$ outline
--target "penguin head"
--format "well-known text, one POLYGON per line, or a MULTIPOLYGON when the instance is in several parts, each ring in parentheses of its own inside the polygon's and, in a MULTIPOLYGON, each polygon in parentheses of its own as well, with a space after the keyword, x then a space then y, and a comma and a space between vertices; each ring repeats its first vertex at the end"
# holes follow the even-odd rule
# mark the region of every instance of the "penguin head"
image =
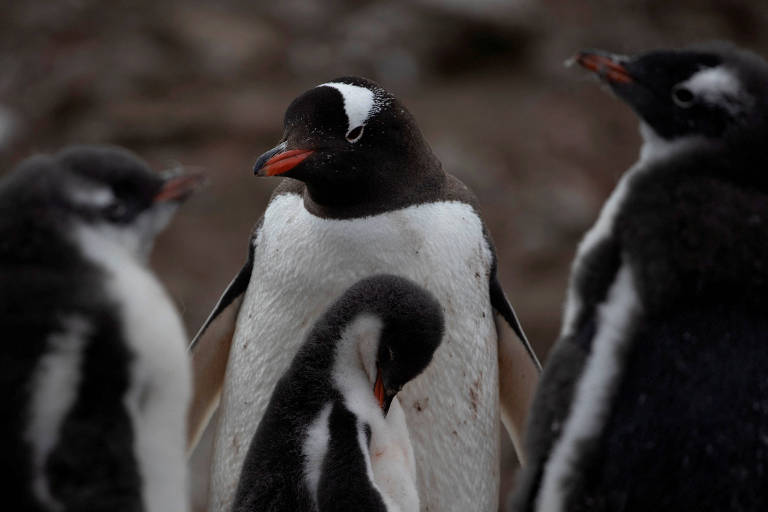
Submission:
POLYGON ((391 275, 378 275, 360 281, 349 289, 340 300, 336 307, 346 318, 344 336, 353 339, 356 346, 354 358, 362 364, 373 394, 385 416, 393 399, 406 383, 418 376, 428 365, 443 336, 444 320, 440 304, 430 293, 420 286, 404 278, 391 275))
POLYGON ((632 56, 615 55, 600 51, 583 51, 576 56, 576 62, 597 74, 603 82, 607 83, 615 94, 627 103, 656 135, 667 141, 690 138, 712 141, 719 140, 729 143, 765 140, 756 133, 765 134, 768 128, 768 64, 757 55, 724 43, 712 43, 680 50, 659 50, 632 56))
POLYGON ((410 113, 396 98, 371 80, 358 77, 342 77, 317 86, 302 94, 291 103, 285 114, 283 138, 277 146, 263 154, 256 162, 254 172, 261 176, 285 176, 304 182, 311 197, 318 204, 329 207, 344 207, 405 193, 425 171, 439 166, 410 113))
POLYGON ((155 236, 169 221, 180 202, 187 198, 202 182, 201 175, 172 172, 161 174, 151 171, 145 163, 128 151, 114 147, 76 146, 64 150, 53 156, 35 156, 23 162, 9 178, 6 191, 10 197, 16 189, 17 199, 25 210, 32 212, 43 222, 67 223, 96 229, 142 259, 146 258, 155 236))

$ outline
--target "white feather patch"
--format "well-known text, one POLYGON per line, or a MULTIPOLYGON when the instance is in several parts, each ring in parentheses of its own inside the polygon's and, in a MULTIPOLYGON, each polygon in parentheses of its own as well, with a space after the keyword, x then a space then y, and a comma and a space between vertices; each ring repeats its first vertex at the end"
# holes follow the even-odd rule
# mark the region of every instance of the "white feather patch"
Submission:
POLYGON ((388 508, 402 512, 419 512, 420 502, 417 487, 417 479, 414 455, 406 422, 405 414, 397 397, 395 397, 391 404, 385 420, 387 428, 372 430, 370 446, 370 457, 373 479, 384 499, 399 508, 388 508))
POLYGON ((641 306, 630 267, 624 264, 620 269, 604 303, 598 308, 597 327, 590 355, 581 378, 577 385, 572 406, 561 435, 554 447, 550 459, 545 467, 536 509, 540 512, 559 512, 567 510, 565 483, 574 470, 574 465, 578 462, 579 448, 583 441, 599 436, 610 408, 623 367, 623 358, 630 338, 632 326, 641 306))
POLYGON ((318 87, 330 87, 339 91, 342 96, 346 115, 348 120, 348 124, 347 133, 360 126, 364 125, 369 118, 380 110, 383 106, 381 102, 377 100, 374 91, 364 87, 344 83, 334 82, 330 82, 319 85, 318 87))
POLYGON ((729 99, 736 98, 741 92, 741 85, 737 77, 729 70, 721 66, 711 68, 707 68, 697 72, 686 81, 681 84, 696 95, 703 98, 710 103, 721 104, 730 110, 736 106, 729 99))
POLYGON ((111 189, 106 187, 86 185, 78 182, 77 186, 73 186, 70 191, 70 196, 75 203, 89 207, 102 208, 114 203, 115 197, 111 189))
MULTIPOLYGON (((337 388, 343 395, 346 407, 359 418, 369 423, 384 419, 382 413, 373 393, 373 389, 376 376, 375 365, 382 324, 381 319, 369 314, 362 314, 353 319, 343 332, 341 339, 337 345, 333 370, 333 379, 337 388)), ((376 425, 371 424, 371 429, 376 425)))
POLYGON ((563 320, 561 328, 560 338, 572 335, 575 331, 577 319, 582 312, 583 304, 573 282, 574 277, 581 274, 585 258, 596 246, 611 236, 616 217, 626 195, 630 181, 635 174, 641 171, 642 167, 639 163, 623 174, 617 185, 603 206, 596 222, 583 237, 578 246, 572 266, 571 274, 572 278, 567 293, 563 320))
POLYGON ((61 510, 64 506, 51 496, 45 466, 49 455, 58 443, 60 429, 64 419, 76 400, 78 390, 81 380, 81 365, 84 346, 91 329, 89 323, 81 316, 71 316, 62 321, 63 329, 49 336, 45 354, 39 360, 32 379, 32 393, 29 414, 29 422, 25 437, 32 447, 33 469, 33 492, 42 505, 53 511, 61 510))
POLYGON ((705 137, 695 136, 689 136, 681 137, 670 140, 665 139, 658 135, 647 123, 641 122, 639 128, 643 143, 641 146, 638 165, 646 166, 658 161, 671 158, 684 151, 690 150, 698 145, 706 142, 705 137))
POLYGON ((303 447, 303 454, 305 458, 305 476, 310 493, 317 504, 317 493, 323 462, 328 449, 328 445, 330 440, 329 429, 329 416, 333 405, 329 403, 323 407, 318 415, 310 425, 307 431, 303 447))
POLYGON ((344 398, 345 406, 358 418, 358 441, 366 462, 367 474, 372 486, 377 489, 389 511, 407 512, 418 512, 419 507, 414 458, 404 414, 397 398, 393 399, 388 416, 384 416, 373 391, 376 375, 375 365, 383 325, 380 319, 370 314, 362 314, 355 318, 344 331, 337 348, 333 372, 334 382, 344 398), (369 449, 363 427, 366 423, 371 429, 371 451, 369 449))
POLYGON ((187 339, 178 314, 162 286, 134 252, 126 248, 122 241, 98 227, 83 226, 76 230, 76 238, 84 254, 107 273, 106 289, 119 308, 123 336, 132 355, 129 386, 125 398, 125 405, 133 424, 134 440, 134 451, 143 488, 143 499, 147 512, 178 510, 182 511, 188 508, 185 447, 186 441, 186 410, 191 391, 191 376, 185 348, 187 339))

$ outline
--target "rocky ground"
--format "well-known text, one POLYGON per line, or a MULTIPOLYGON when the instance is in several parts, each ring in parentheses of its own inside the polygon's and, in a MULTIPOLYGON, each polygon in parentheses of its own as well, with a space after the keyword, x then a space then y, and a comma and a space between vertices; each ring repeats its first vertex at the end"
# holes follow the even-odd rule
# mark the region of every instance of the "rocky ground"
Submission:
MULTIPOLYGON (((569 263, 579 238, 592 221, 620 173, 634 161, 639 143, 634 116, 581 71, 562 64, 578 49, 592 47, 627 53, 662 46, 676 46, 713 39, 728 39, 768 56, 768 3, 741 1, 641 1, 425 0, 413 1, 291 0, 280 2, 149 0, 102 2, 92 0, 9 2, 0 3, 0 173, 33 152, 55 150, 69 143, 114 143, 133 149, 158 169, 181 165, 206 172, 211 185, 188 203, 159 242, 152 262, 181 309, 189 332, 196 330, 220 292, 244 260, 248 234, 277 181, 255 178, 250 171, 256 156, 279 140, 283 111, 293 97, 314 85, 340 75, 359 74, 373 78, 399 96, 409 107, 446 168, 475 190, 497 245, 502 280, 538 352, 544 357, 556 336, 569 263)), ((505 447, 504 488, 512 486, 516 465, 509 447, 505 447)))

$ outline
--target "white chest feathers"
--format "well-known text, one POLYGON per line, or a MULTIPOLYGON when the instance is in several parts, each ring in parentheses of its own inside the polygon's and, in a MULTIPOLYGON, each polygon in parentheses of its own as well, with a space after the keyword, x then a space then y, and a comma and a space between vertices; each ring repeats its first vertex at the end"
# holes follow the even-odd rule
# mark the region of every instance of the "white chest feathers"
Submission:
POLYGON ((416 459, 422 510, 495 510, 497 497, 499 420, 498 403, 498 372, 496 334, 488 289, 489 273, 492 257, 479 217, 470 205, 458 202, 428 203, 370 217, 348 220, 330 220, 313 216, 304 208, 301 196, 288 194, 275 198, 268 207, 255 245, 253 274, 239 314, 222 399, 212 474, 212 507, 225 510, 231 503, 245 452, 276 383, 288 365, 313 324, 344 291, 360 279, 379 273, 399 274, 416 282, 433 294, 443 306, 447 332, 428 369, 403 389, 399 396, 408 423, 416 459))
POLYGON ((123 338, 132 357, 129 386, 124 401, 126 409, 131 419, 134 436, 134 451, 143 488, 144 505, 147 511, 187 510, 186 467, 185 451, 186 435, 186 410, 191 391, 191 376, 185 349, 187 339, 178 314, 161 285, 150 271, 112 238, 105 236, 95 227, 83 227, 77 231, 77 240, 85 256, 106 272, 106 292, 119 311, 123 338))
MULTIPOLYGON (((379 413, 380 419, 365 422, 371 427, 371 439, 369 445, 366 439, 363 420, 358 423, 358 443, 366 463, 366 477, 382 498, 388 512, 419 512, 419 504, 415 461, 403 410, 398 399, 394 397, 386 418, 379 413)), ((305 476, 308 489, 316 499, 323 464, 327 456, 331 433, 329 427, 329 420, 332 404, 328 403, 321 411, 309 427, 304 441, 303 452, 305 459, 305 476)))
POLYGON ((418 512, 419 506, 415 460, 404 413, 398 399, 394 398, 386 418, 382 413, 379 404, 373 394, 373 387, 377 374, 375 366, 376 351, 381 334, 382 323, 378 318, 362 314, 346 328, 337 347, 333 376, 334 384, 344 398, 344 406, 357 417, 358 444, 365 460, 368 479, 380 494, 389 512, 418 512), (364 431, 364 424, 371 428, 371 439, 369 444, 364 431))

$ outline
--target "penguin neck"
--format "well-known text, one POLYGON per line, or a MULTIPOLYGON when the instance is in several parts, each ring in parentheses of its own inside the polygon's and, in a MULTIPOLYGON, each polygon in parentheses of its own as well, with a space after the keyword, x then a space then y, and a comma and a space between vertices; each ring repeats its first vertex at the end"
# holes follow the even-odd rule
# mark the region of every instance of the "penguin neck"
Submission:
POLYGON ((439 199, 445 190, 447 177, 439 161, 427 147, 424 155, 420 158, 405 158, 406 164, 379 171, 379 179, 374 179, 361 183, 345 186, 333 183, 311 183, 305 182, 304 205, 309 212, 318 217, 339 219, 356 218, 375 215, 424 202, 430 202, 439 199))
POLYGON ((638 165, 643 166, 674 158, 683 153, 702 148, 706 143, 706 138, 698 136, 687 136, 672 140, 668 140, 662 137, 649 125, 641 121, 639 129, 643 142, 640 149, 638 165))
POLYGON ((768 174, 762 171, 768 163, 768 152, 763 148, 765 139, 768 134, 761 130, 758 135, 737 137, 733 136, 725 139, 714 139, 701 136, 687 136, 671 140, 664 139, 647 124, 641 121, 639 130, 643 140, 638 161, 631 170, 640 169, 655 169, 667 173, 670 166, 678 167, 693 175, 709 175, 723 181, 729 181, 740 186, 768 191, 768 174))
POLYGON ((364 418, 383 417, 381 411, 373 393, 373 389, 376 376, 376 355, 383 325, 379 318, 369 313, 360 313, 355 316, 344 329, 336 345, 335 355, 332 370, 332 380, 334 386, 344 398, 345 406, 360 417, 364 418))

